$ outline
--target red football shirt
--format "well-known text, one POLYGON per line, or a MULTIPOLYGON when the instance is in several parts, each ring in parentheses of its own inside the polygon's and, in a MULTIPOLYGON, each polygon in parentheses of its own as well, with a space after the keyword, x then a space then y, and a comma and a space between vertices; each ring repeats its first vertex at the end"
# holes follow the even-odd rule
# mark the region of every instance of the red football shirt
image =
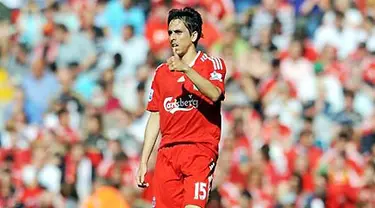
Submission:
MULTIPOLYGON (((156 69, 149 96, 149 102, 146 110, 153 112, 159 112, 160 116, 160 126, 162 137, 160 148, 170 144, 183 143, 205 143, 216 155, 218 151, 218 145, 221 133, 221 106, 220 101, 214 103, 210 99, 203 95, 188 77, 183 72, 171 72, 166 64, 162 64, 156 69)), ((211 57, 204 53, 199 51, 194 61, 189 65, 202 76, 221 89, 224 96, 224 84, 226 69, 224 61, 220 58, 211 57)))

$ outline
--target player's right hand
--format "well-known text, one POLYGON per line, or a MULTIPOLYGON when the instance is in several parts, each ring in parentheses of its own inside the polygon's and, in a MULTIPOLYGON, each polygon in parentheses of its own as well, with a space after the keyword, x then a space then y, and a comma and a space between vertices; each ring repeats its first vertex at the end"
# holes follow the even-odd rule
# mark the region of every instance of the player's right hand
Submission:
POLYGON ((147 164, 143 163, 141 163, 138 170, 136 178, 136 180, 138 187, 145 188, 149 186, 149 184, 145 182, 145 177, 147 170, 147 164))

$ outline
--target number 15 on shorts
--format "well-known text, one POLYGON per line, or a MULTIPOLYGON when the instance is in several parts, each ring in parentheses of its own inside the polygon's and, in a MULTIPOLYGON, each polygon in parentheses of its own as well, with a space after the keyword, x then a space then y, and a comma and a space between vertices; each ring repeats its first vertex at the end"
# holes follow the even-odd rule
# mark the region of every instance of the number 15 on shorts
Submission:
POLYGON ((206 192, 207 184, 207 183, 200 182, 196 182, 195 185, 195 190, 194 199, 196 200, 200 199, 198 200, 205 200, 207 196, 207 190, 206 192))

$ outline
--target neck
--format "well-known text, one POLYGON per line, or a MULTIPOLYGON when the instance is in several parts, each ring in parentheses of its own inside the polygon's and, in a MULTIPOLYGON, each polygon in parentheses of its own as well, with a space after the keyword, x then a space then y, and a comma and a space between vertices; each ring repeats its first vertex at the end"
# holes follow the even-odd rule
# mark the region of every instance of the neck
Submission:
POLYGON ((44 74, 40 74, 42 75, 34 75, 34 78, 37 80, 41 80, 42 79, 44 74))
POLYGON ((196 50, 194 45, 192 45, 183 56, 182 59, 184 62, 184 63, 188 64, 192 63, 196 56, 198 52, 196 50))
POLYGON ((70 91, 71 87, 66 85, 62 86, 62 92, 65 94, 70 94, 70 91))
POLYGON ((62 43, 67 43, 68 42, 70 38, 70 34, 65 34, 64 39, 63 37, 62 43))
POLYGON ((301 58, 299 57, 291 57, 291 58, 294 62, 299 60, 301 58))
POLYGON ((125 37, 123 38, 124 42, 127 42, 133 38, 133 36, 129 37, 125 37))

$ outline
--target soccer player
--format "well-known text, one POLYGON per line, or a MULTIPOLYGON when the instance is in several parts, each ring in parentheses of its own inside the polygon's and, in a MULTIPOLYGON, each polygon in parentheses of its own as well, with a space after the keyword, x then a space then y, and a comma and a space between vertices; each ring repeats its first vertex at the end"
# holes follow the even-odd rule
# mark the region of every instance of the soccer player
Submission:
POLYGON ((181 9, 171 9, 168 18, 168 28, 169 40, 174 55, 156 69, 149 96, 147 110, 151 112, 145 131, 145 139, 139 169, 137 175, 137 184, 141 187, 147 187, 148 183, 144 180, 147 169, 147 164, 151 153, 155 145, 159 132, 161 132, 161 140, 158 152, 153 181, 153 207, 162 208, 188 208, 205 207, 212 183, 215 166, 218 156, 218 145, 221 133, 221 102, 224 98, 224 83, 226 68, 223 59, 211 57, 196 49, 199 40, 202 36, 202 18, 196 10, 188 7, 181 9))

